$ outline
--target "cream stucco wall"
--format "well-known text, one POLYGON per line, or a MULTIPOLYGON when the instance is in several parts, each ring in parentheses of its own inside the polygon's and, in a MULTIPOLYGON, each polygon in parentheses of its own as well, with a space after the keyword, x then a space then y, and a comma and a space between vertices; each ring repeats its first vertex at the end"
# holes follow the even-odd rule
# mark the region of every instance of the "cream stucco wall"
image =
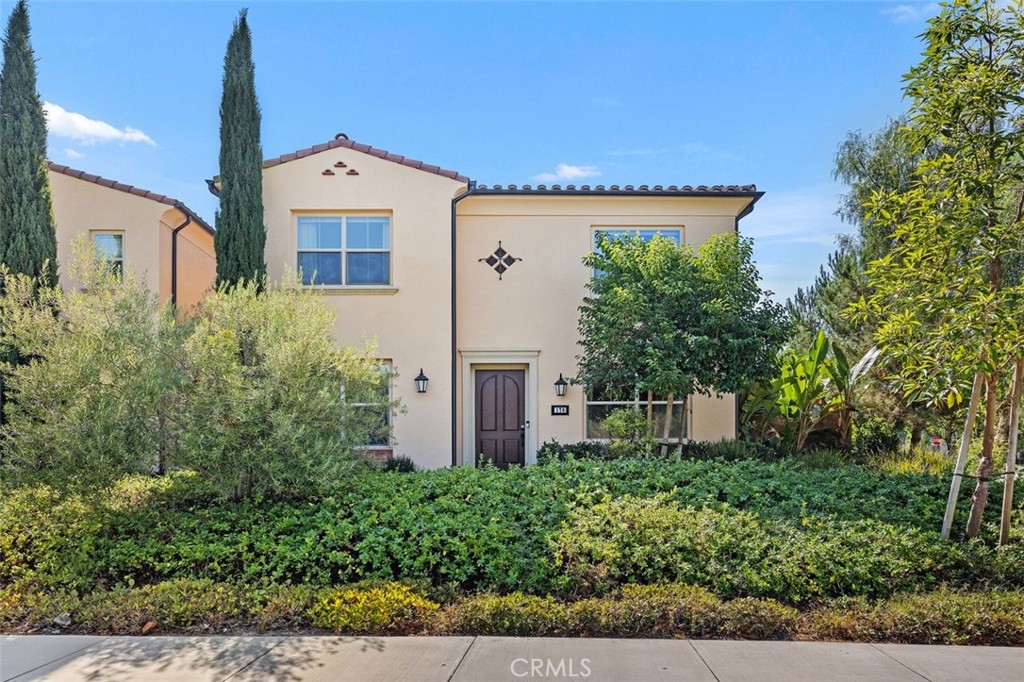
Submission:
POLYGON ((297 268, 297 219, 298 215, 379 214, 391 215, 391 287, 344 287, 320 289, 325 301, 337 314, 335 333, 340 343, 358 347, 365 341, 376 341, 376 357, 391 361, 397 376, 393 383, 393 395, 401 401, 405 411, 394 422, 394 454, 413 457, 419 466, 436 467, 451 465, 451 306, 450 255, 451 199, 466 186, 457 181, 340 147, 264 170, 264 199, 267 230, 266 257, 269 277, 276 279, 297 268), (421 368, 430 379, 427 394, 416 394, 413 379, 421 368), (335 175, 321 174, 329 168, 335 175))
MULTIPOLYGON (((167 204, 50 170, 49 176, 56 224, 59 271, 62 286, 71 287, 80 285, 71 276, 72 245, 78 237, 88 238, 98 231, 123 234, 123 254, 126 267, 134 271, 165 302, 171 295, 171 237, 173 229, 184 222, 186 217, 182 211, 167 204)), ((215 276, 215 259, 211 234, 194 222, 179 233, 179 255, 178 304, 188 307, 197 302, 213 283, 215 276)))
MULTIPOLYGON (((516 351, 534 356, 536 394, 527 397, 535 403, 526 409, 534 418, 527 441, 528 449, 553 438, 566 443, 584 438, 585 398, 582 387, 570 385, 564 398, 556 397, 553 384, 561 373, 570 378, 576 371, 578 309, 591 273, 580 261, 592 248, 593 231, 598 228, 680 228, 686 244, 698 246, 713 234, 735 230, 736 216, 749 204, 750 198, 535 196, 474 195, 458 203, 458 343, 461 354, 483 359, 482 351, 516 351), (520 258, 500 279, 492 269, 478 261, 496 250, 499 241, 512 256, 520 258), (569 416, 551 416, 551 405, 568 404, 569 416)), ((734 437, 736 426, 735 398, 731 395, 719 397, 697 397, 692 400, 691 438, 708 441, 734 437)), ((471 413, 465 408, 459 411, 459 451, 464 462, 473 460, 463 443, 471 432, 462 430, 471 413)), ((473 361, 460 362, 461 373, 473 361)), ((472 385, 460 378, 460 405, 462 386, 472 385)))
POLYGON ((165 204, 55 172, 50 171, 49 176, 53 200, 61 284, 66 287, 79 286, 71 277, 69 270, 73 241, 81 235, 88 239, 91 231, 123 232, 123 250, 126 264, 142 277, 153 291, 160 292, 160 246, 159 242, 161 218, 169 207, 165 204))
MULTIPOLYGON (((336 148, 265 168, 264 199, 267 234, 266 260, 270 277, 277 279, 297 269, 297 219, 304 215, 390 215, 392 285, 367 287, 321 287, 316 289, 337 316, 335 332, 340 344, 352 346, 375 341, 377 358, 390 361, 397 374, 392 390, 405 409, 394 420, 394 454, 410 456, 422 467, 444 467, 452 462, 452 422, 455 418, 457 462, 470 463, 475 458, 462 447, 473 403, 470 386, 474 367, 513 366, 527 369, 528 462, 544 440, 576 441, 584 437, 585 403, 582 389, 573 385, 564 398, 556 398, 553 385, 560 372, 570 378, 576 371, 578 309, 590 274, 580 260, 590 250, 595 227, 681 227, 686 244, 701 245, 711 234, 734 230, 736 218, 751 202, 751 197, 510 196, 471 194, 457 203, 457 332, 456 381, 452 387, 451 288, 451 200, 466 191, 464 183, 346 148, 336 148), (499 239, 510 254, 521 259, 499 280, 495 271, 479 261, 497 249, 499 239), (430 379, 428 393, 417 394, 412 380, 421 368, 430 379), (569 404, 570 416, 551 416, 550 405, 569 404), (458 399, 452 416, 452 390, 458 399)), ((732 437, 737 423, 733 396, 692 399, 691 437, 707 440, 732 437)))
MULTIPOLYGON (((186 312, 192 310, 214 286, 216 275, 216 264, 213 235, 193 221, 178 233, 177 240, 178 244, 177 265, 178 271, 176 303, 179 309, 186 312)), ((172 246, 173 230, 184 222, 185 216, 178 210, 173 208, 166 212, 161 222, 161 271, 160 286, 161 298, 170 297, 172 274, 172 246)))

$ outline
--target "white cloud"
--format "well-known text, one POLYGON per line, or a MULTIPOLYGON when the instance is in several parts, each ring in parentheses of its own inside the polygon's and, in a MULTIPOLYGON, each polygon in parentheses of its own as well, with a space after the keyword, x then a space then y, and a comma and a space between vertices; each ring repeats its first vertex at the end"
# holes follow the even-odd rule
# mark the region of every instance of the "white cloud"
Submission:
POLYGON ((89 118, 79 113, 68 111, 58 105, 45 101, 42 105, 47 116, 49 133, 55 136, 74 140, 82 144, 89 145, 106 142, 131 143, 144 143, 155 147, 155 142, 143 131, 130 127, 120 129, 104 121, 89 118))
POLYGON ((85 157, 85 154, 76 150, 72 148, 64 148, 63 151, 66 156, 71 159, 74 160, 80 159, 85 157))
POLYGON ((559 163, 556 168, 554 173, 547 172, 538 174, 532 177, 535 181, 544 182, 553 182, 561 180, 574 180, 600 176, 600 171, 597 166, 587 165, 575 165, 563 163, 559 163))
POLYGON ((913 4, 902 4, 884 9, 882 13, 889 17, 896 24, 905 23, 916 22, 930 17, 936 13, 939 7, 937 3, 931 2, 922 2, 913 4))

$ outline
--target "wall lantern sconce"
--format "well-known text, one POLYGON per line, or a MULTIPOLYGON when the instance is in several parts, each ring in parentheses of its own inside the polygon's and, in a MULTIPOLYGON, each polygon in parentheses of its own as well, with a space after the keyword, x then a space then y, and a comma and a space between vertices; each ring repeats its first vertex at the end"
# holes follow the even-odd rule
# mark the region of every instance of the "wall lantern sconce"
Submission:
POLYGON ((563 376, 561 372, 558 379, 554 384, 556 393, 556 396, 562 397, 565 396, 568 385, 568 383, 563 376))
POLYGON ((426 393, 427 389, 427 385, 429 380, 427 376, 423 373, 423 369, 421 367, 419 374, 415 377, 414 381, 416 385, 417 393, 426 393))

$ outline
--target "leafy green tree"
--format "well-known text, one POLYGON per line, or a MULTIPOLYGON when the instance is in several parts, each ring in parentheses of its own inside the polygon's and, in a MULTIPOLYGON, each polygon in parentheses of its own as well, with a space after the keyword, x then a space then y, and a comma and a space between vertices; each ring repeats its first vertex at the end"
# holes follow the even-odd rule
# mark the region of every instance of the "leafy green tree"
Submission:
POLYGON ((30 43, 30 30, 27 6, 24 0, 20 0, 11 13, 6 30, 3 50, 4 60, 0 80, 0 261, 11 273, 43 278, 50 282, 57 282, 56 237, 46 155, 46 119, 37 90, 35 58, 30 43))
POLYGON ((196 308, 197 318, 179 321, 171 305, 161 305, 142 279, 129 269, 119 278, 83 239, 77 242, 71 273, 85 288, 66 291, 22 275, 9 275, 7 288, 0 294, 0 341, 21 348, 31 363, 0 363, 14 398, 8 405, 9 422, 0 429, 4 452, 0 468, 4 478, 41 480, 67 487, 95 488, 129 472, 162 472, 171 467, 195 470, 228 497, 315 494, 363 465, 360 446, 389 433, 381 425, 381 412, 397 408, 382 397, 384 378, 368 350, 337 349, 332 331, 334 319, 319 297, 295 284, 267 287, 248 281, 212 293, 196 308))
POLYGON ((354 471, 363 460, 358 449, 370 441, 370 434, 381 435, 380 410, 394 410, 397 406, 384 401, 375 412, 353 405, 381 402, 381 383, 388 380, 372 357, 372 349, 338 349, 332 332, 335 318, 316 294, 301 289, 297 282, 267 288, 252 280, 209 294, 199 306, 194 329, 181 352, 189 387, 184 398, 183 418, 188 427, 182 431, 180 465, 201 472, 229 496, 240 499, 259 493, 287 496, 319 491, 354 471))
POLYGON ((7 406, 9 420, 0 431, 4 445, 3 471, 7 476, 37 478, 69 486, 88 486, 106 482, 127 472, 142 472, 165 467, 174 454, 184 374, 177 364, 177 350, 186 327, 179 323, 167 306, 162 306, 143 280, 128 268, 122 279, 101 261, 83 238, 73 245, 72 276, 84 286, 65 290, 22 275, 8 276, 6 289, 0 295, 0 342, 19 348, 32 361, 0 364, 13 398, 7 406))
POLYGON ((653 396, 669 396, 669 416, 675 396, 738 392, 774 372, 776 354, 789 332, 783 307, 769 300, 760 287, 760 278, 752 259, 752 242, 734 234, 716 235, 696 251, 658 236, 646 243, 637 237, 612 239, 600 234, 596 250, 584 258, 585 265, 596 272, 588 286, 590 294, 584 299, 579 318, 580 346, 578 382, 620 395, 647 394, 648 420, 652 421, 651 402, 653 396))
POLYGON ((260 111, 255 89, 255 69, 252 57, 252 40, 247 18, 247 11, 243 9, 235 23, 228 43, 224 62, 223 91, 220 109, 220 208, 217 213, 215 243, 218 285, 232 286, 242 281, 264 282, 266 272, 265 257, 266 232, 262 199, 262 153, 260 141, 260 111))
POLYGON ((1024 227, 1024 140, 1019 122, 1024 96, 1024 33, 1020 3, 1005 5, 987 0, 955 0, 929 22, 922 61, 906 75, 906 95, 911 99, 912 143, 917 151, 938 150, 933 156, 925 155, 918 165, 918 176, 907 190, 878 193, 868 205, 872 221, 892 228, 893 250, 873 262, 868 272, 874 291, 858 309, 863 316, 876 316, 880 323, 875 337, 887 353, 901 362, 901 378, 908 394, 931 389, 937 380, 948 381, 948 369, 955 369, 957 386, 976 373, 982 377, 985 390, 982 449, 966 536, 979 534, 991 474, 1000 375, 1022 351, 1018 317, 1024 303, 1024 288, 1006 267, 1020 254, 1024 227))

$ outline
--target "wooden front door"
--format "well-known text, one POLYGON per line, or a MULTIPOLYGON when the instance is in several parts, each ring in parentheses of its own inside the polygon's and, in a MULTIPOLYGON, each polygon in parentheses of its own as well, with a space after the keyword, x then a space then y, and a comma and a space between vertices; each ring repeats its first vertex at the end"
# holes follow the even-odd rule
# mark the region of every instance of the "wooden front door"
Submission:
POLYGON ((506 468, 514 464, 525 465, 525 370, 476 370, 475 375, 475 413, 476 417, 475 432, 477 463, 490 461, 500 468, 506 468))

